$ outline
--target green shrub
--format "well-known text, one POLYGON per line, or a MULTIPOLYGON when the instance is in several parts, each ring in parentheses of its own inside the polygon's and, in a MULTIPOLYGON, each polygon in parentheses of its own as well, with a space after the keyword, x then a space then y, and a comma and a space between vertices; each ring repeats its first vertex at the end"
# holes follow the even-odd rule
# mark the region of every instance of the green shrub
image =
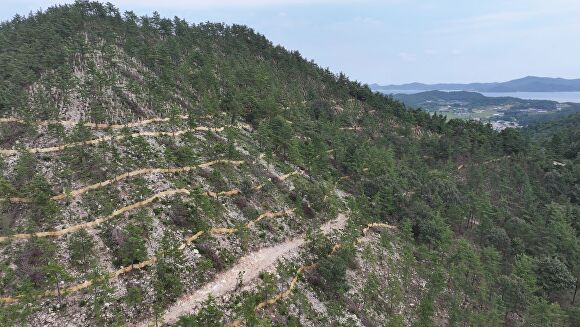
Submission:
POLYGON ((183 316, 177 321, 176 326, 183 327, 221 327, 222 325, 221 321, 223 320, 224 313, 218 306, 215 301, 211 296, 204 302, 202 307, 198 313, 194 315, 183 316))
POLYGON ((86 268, 93 262, 94 258, 94 247, 95 243, 91 235, 84 229, 79 231, 72 234, 69 239, 68 244, 69 251, 70 255, 70 260, 72 265, 78 268, 86 268))
POLYGON ((117 228, 113 228, 110 232, 109 238, 112 245, 115 256, 113 261, 116 266, 126 266, 138 263, 147 259, 147 250, 145 245, 146 233, 142 227, 133 224, 129 224, 123 229, 117 228))

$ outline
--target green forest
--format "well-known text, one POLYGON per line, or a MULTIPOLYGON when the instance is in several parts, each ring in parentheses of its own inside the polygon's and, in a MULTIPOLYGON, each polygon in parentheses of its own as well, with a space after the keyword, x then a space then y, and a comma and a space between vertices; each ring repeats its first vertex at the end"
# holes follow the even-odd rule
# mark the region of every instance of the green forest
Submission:
POLYGON ((237 258, 306 234, 300 255, 279 263, 274 273, 262 272, 254 288, 236 287, 235 293, 221 299, 211 296, 196 311, 181 315, 175 326, 227 326, 238 319, 245 326, 580 326, 580 308, 576 293, 580 276, 580 171, 578 114, 520 129, 493 130, 490 125, 431 114, 411 107, 307 60, 300 53, 277 46, 249 27, 216 23, 192 24, 177 17, 143 16, 120 11, 111 4, 81 1, 5 21, 0 24, 0 118, 19 120, 0 124, 0 148, 17 151, 0 153, 0 238, 0 297, 18 299, 0 303, 0 326, 35 325, 121 326, 152 318, 154 326, 175 302, 236 265, 237 258), (225 163, 178 172, 119 176, 138 169, 188 167, 219 159, 245 162, 237 166, 225 163), (302 264, 315 267, 298 272, 297 286, 287 297, 259 311, 253 307, 284 290, 302 264), (348 222, 342 232, 326 236, 315 230, 340 213, 348 213, 348 222), (57 238, 36 234, 91 222, 99 217, 111 217, 57 238), (397 226, 388 230, 361 231, 372 222, 397 226), (144 267, 112 278, 110 272, 144 263, 144 267), (156 117, 166 119, 159 123, 134 127, 129 124, 156 117), (75 195, 74 190, 113 179, 110 183, 75 195), (118 212, 119 208, 151 199, 138 209, 118 212), (92 284, 78 293, 67 288, 87 281, 92 284), (168 189, 180 190, 175 197, 153 196, 168 189), (295 209, 288 217, 260 214, 295 209), (118 124, 126 127, 93 128, 90 124, 118 124), (312 296, 326 308, 316 312, 312 296), (186 239, 201 230, 200 237, 191 242, 186 239), (286 179, 279 176, 295 171, 301 172, 286 179), (233 230, 221 235, 218 226, 233 230), (234 195, 218 195, 233 188, 234 195), (59 149, 38 151, 71 143, 59 149), (105 141, 82 143, 99 138, 105 141))

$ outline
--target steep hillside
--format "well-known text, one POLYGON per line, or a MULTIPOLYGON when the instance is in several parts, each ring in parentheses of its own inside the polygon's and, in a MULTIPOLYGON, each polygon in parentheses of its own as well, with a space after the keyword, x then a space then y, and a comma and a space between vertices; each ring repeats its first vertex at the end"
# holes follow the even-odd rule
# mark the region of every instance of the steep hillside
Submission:
POLYGON ((546 157, 546 147, 511 129, 498 133, 479 123, 446 119, 415 110, 303 59, 299 54, 274 45, 247 27, 206 23, 194 26, 178 18, 138 17, 129 11, 123 14, 110 5, 80 1, 1 24, 0 33, 0 325, 59 326, 175 325, 184 326, 387 326, 507 325, 563 326, 578 324, 578 301, 574 300, 579 271, 578 212, 578 156, 556 152, 546 157))

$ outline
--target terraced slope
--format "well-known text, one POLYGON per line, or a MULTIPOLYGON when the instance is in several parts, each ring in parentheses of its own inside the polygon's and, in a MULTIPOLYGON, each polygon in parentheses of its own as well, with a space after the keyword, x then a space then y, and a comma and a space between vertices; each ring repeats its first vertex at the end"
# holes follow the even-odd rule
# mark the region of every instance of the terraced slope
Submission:
POLYGON ((26 17, 18 16, 0 26, 0 326, 102 326, 174 324, 181 326, 351 326, 541 325, 544 319, 557 326, 573 323, 578 310, 574 297, 579 268, 577 172, 577 155, 556 139, 533 145, 515 129, 498 133, 476 122, 450 121, 405 106, 339 74, 334 73, 272 43, 248 27, 217 24, 191 24, 177 18, 140 17, 104 4, 81 1, 26 17), (558 151, 551 151, 545 144, 558 144, 558 151))

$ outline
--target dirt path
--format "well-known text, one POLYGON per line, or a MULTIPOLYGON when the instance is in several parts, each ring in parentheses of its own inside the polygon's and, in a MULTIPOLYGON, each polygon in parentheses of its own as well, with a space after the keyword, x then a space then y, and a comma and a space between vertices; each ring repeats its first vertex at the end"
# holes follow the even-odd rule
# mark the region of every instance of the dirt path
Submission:
MULTIPOLYGON (((171 189, 157 193, 150 197, 144 200, 121 208, 114 211, 111 215, 98 218, 90 222, 75 225, 59 230, 48 231, 26 234, 17 234, 5 236, 0 236, 0 242, 15 240, 29 239, 33 237, 59 237, 82 229, 91 228, 124 213, 147 205, 160 198, 181 194, 190 194, 190 191, 186 189, 171 189)), ((233 234, 238 230, 234 228, 218 227, 214 227, 207 231, 200 231, 186 239, 184 243, 178 248, 182 250, 205 233, 216 235, 233 234)), ((156 263, 157 258, 154 256, 149 259, 138 264, 121 268, 108 274, 108 278, 113 279, 131 271, 145 268, 156 263)), ((296 209, 288 209, 276 212, 265 212, 246 224, 246 228, 252 228, 255 224, 264 219, 268 219, 291 215, 296 209)), ((91 286, 93 281, 86 281, 61 290, 61 294, 69 294, 74 293, 91 286)), ((207 195, 211 197, 230 196, 236 195, 242 192, 237 189, 233 189, 228 191, 217 192, 206 191, 207 195)), ((196 166, 197 167, 206 167, 221 162, 226 162, 236 164, 244 163, 241 161, 216 160, 196 166)), ((0 297, 0 303, 13 303, 18 302, 18 297, 0 297)), ((48 290, 38 297, 57 296, 59 293, 55 290, 48 290)), ((343 226, 346 220, 344 216, 340 216, 332 223, 338 226, 343 226)), ((299 173, 292 172, 278 177, 282 181, 299 173)), ((331 230, 335 225, 328 227, 323 227, 323 232, 331 230)), ((169 170, 181 170, 184 168, 177 168, 169 170)), ((123 174, 124 178, 129 177, 123 174)))
MULTIPOLYGON (((154 256, 137 264, 122 267, 107 274, 108 279, 115 279, 122 275, 135 270, 139 270, 153 265, 156 263, 158 258, 154 256)), ((216 235, 233 234, 238 230, 234 228, 221 228, 211 228, 208 232, 200 231, 186 239, 179 248, 181 250, 206 233, 216 235)), ((245 227, 250 228, 261 220, 268 218, 275 218, 287 215, 291 215, 296 209, 286 209, 286 210, 275 212, 267 212, 260 215, 255 219, 247 223, 245 227)), ((75 285, 64 288, 59 293, 66 296, 92 286, 94 281, 90 280, 79 283, 75 285)), ((58 290, 49 290, 38 296, 39 298, 46 297, 54 297, 59 295, 58 290)), ((19 297, 0 297, 0 303, 15 303, 19 301, 19 297)))
MULTIPOLYGON (((161 318, 161 323, 172 324, 176 322, 180 316, 188 314, 192 312, 211 295, 214 297, 220 297, 235 290, 238 285, 238 274, 243 273, 243 281, 246 284, 256 279, 262 271, 274 268, 278 260, 286 256, 297 252, 304 243, 306 239, 302 236, 271 247, 265 248, 242 257, 233 267, 226 271, 221 273, 211 282, 190 294, 183 296, 174 304, 164 312, 161 318)), ((320 229, 326 234, 341 229, 346 225, 347 218, 345 214, 340 213, 335 220, 329 222, 323 225, 320 229)), ((131 326, 146 327, 153 323, 151 318, 131 326)))
MULTIPOLYGON (((281 300, 291 295, 298 282, 300 275, 307 271, 314 269, 318 266, 317 262, 309 265, 304 265, 299 268, 290 283, 287 289, 275 295, 275 296, 257 304, 254 310, 258 311, 267 306, 272 305, 281 300)), ((372 229, 379 228, 396 229, 396 226, 380 223, 369 223, 362 231, 362 236, 356 240, 356 244, 361 243, 365 238, 368 231, 372 229)), ((332 226, 327 226, 327 231, 333 227, 344 226, 346 222, 345 219, 342 223, 335 220, 332 226)), ((243 321, 236 319, 226 326, 229 327, 237 327, 241 325, 243 321)), ((337 250, 341 248, 341 244, 339 243, 334 245, 330 254, 335 254, 337 250)), ((324 234, 324 227, 323 232, 324 234)))
MULTIPOLYGON (((313 269, 317 267, 317 262, 309 265, 304 265, 299 268, 289 285, 287 289, 279 293, 271 298, 259 303, 255 308, 256 311, 261 309, 269 305, 275 304, 278 301, 288 297, 296 286, 300 275, 304 272, 313 269)), ((369 230, 379 228, 396 229, 396 226, 380 223, 372 223, 367 225, 362 231, 362 236, 356 240, 356 245, 362 242, 366 236, 366 234, 369 230)), ((340 221, 338 218, 329 225, 328 224, 322 227, 323 234, 327 234, 333 230, 342 229, 346 223, 346 219, 340 221)), ((330 254, 334 254, 337 250, 341 248, 341 244, 337 242, 333 247, 330 254)), ((238 326, 241 322, 240 320, 236 320, 229 325, 229 327, 238 326)))

